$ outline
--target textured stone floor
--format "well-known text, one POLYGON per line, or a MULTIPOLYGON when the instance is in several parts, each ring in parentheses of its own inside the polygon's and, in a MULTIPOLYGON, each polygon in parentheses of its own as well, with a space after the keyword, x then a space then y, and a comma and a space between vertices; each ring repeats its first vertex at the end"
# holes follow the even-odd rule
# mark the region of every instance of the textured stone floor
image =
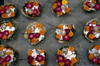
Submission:
MULTIPOLYGON (((68 46, 72 46, 78 51, 78 55, 79 59, 77 64, 74 66, 96 66, 98 65, 94 65, 88 58, 88 54, 87 56, 88 52, 87 54, 89 48, 93 45, 99 44, 100 42, 100 41, 98 41, 94 43, 89 42, 84 36, 83 34, 83 30, 86 23, 86 22, 90 20, 90 19, 97 18, 100 20, 99 17, 100 19, 100 11, 89 13, 85 12, 82 8, 82 2, 83 4, 84 0, 68 0, 69 4, 69 5, 71 8, 71 13, 72 11, 71 15, 65 15, 60 17, 56 17, 51 11, 51 6, 54 0, 36 0, 39 1, 41 3, 42 7, 42 12, 40 17, 36 19, 33 19, 35 20, 26 17, 21 13, 21 9, 25 2, 30 0, 5 0, 4 4, 11 3, 16 4, 17 8, 18 8, 18 12, 15 18, 9 19, 5 19, 7 20, 11 20, 15 22, 16 23, 18 28, 16 32, 15 37, 13 40, 7 41, 2 41, 1 43, 5 45, 8 45, 14 48, 19 54, 18 56, 19 56, 17 61, 13 64, 10 66, 30 66, 27 62, 27 53, 28 49, 37 48, 37 47, 41 47, 45 49, 47 53, 47 60, 45 65, 43 66, 58 66, 58 64, 56 62, 56 55, 57 49, 58 49, 63 46, 68 45, 68 46), (47 29, 46 37, 43 42, 42 42, 35 46, 33 46, 24 38, 24 34, 22 33, 24 33, 26 28, 29 23, 34 22, 34 21, 38 21, 44 25, 44 26, 48 28, 47 29), (54 33, 57 25, 61 23, 66 24, 75 24, 76 29, 76 33, 73 39, 67 42, 62 44, 58 43, 54 37, 54 33)), ((5 20, 0 18, 0 22, 1 21, 5 20)))

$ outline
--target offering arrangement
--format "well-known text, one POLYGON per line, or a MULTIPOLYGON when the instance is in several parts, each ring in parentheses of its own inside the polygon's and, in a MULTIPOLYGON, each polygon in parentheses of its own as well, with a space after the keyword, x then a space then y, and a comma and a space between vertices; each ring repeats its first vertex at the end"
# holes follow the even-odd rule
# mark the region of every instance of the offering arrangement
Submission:
POLYGON ((4 21, 2 22, 0 22, 0 40, 4 40, 13 39, 14 35, 13 37, 15 31, 17 28, 14 22, 10 21, 11 22, 7 21, 8 22, 4 21))
POLYGON ((63 43, 67 41, 72 40, 70 39, 74 36, 75 32, 75 28, 74 25, 61 24, 59 24, 55 32, 55 37, 59 43, 63 43))
POLYGON ((88 52, 89 56, 88 56, 91 61, 96 64, 100 64, 100 45, 94 45, 96 46, 92 46, 89 50, 88 52))
POLYGON ((58 48, 57 55, 57 60, 56 60, 59 65, 60 66, 74 66, 72 65, 76 64, 77 60, 77 54, 73 47, 69 46, 65 46, 61 47, 59 50, 58 48))
POLYGON ((99 40, 100 36, 100 28, 99 21, 97 19, 94 19, 90 20, 86 23, 85 28, 83 32, 85 36, 89 41, 94 42, 98 40, 99 40))
POLYGON ((15 51, 10 47, 5 45, 4 47, 4 45, 0 45, 0 66, 9 66, 16 60, 15 55, 15 51))
POLYGON ((37 1, 29 1, 25 3, 21 11, 22 11, 23 15, 27 16, 28 17, 33 19, 39 16, 40 15, 41 7, 40 3, 37 1))
POLYGON ((29 49, 28 54, 28 63, 32 66, 43 66, 45 63, 46 57, 46 53, 44 49, 42 48, 37 48, 35 49, 29 49))
POLYGON ((17 8, 14 6, 16 5, 11 4, 7 5, 3 6, 4 5, 0 6, 0 14, 1 18, 10 18, 15 17, 15 15, 17 12, 17 8))
POLYGON ((97 0, 86 0, 83 5, 84 10, 90 12, 91 11, 95 11, 100 10, 100 2, 99 4, 97 0))
POLYGON ((27 26, 26 31, 24 35, 25 38, 33 45, 35 45, 41 41, 45 38, 46 27, 45 27, 41 24, 38 22, 33 22, 35 23, 31 23, 27 26))
POLYGON ((68 1, 66 0, 55 0, 52 6, 52 9, 53 13, 57 15, 58 16, 64 15, 65 14, 69 14, 71 9, 70 9, 68 5, 68 1))

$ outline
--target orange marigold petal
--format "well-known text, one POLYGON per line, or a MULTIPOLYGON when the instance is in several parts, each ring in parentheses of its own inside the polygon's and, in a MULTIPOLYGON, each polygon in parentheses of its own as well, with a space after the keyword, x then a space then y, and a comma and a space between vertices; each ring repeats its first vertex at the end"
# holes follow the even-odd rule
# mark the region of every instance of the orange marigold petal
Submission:
POLYGON ((11 12, 10 17, 14 17, 15 16, 15 12, 11 12))
POLYGON ((58 34, 55 36, 57 40, 58 39, 61 37, 60 34, 58 34))
POLYGON ((32 43, 36 44, 38 41, 36 38, 34 38, 30 41, 32 41, 32 43))
POLYGON ((74 51, 74 48, 70 46, 68 49, 72 52, 74 51))
POLYGON ((42 65, 44 65, 45 61, 44 60, 39 63, 42 65))
POLYGON ((72 30, 70 29, 72 29, 72 25, 68 25, 68 29, 72 30))
POLYGON ((58 29, 62 29, 63 27, 63 25, 58 25, 58 29))
POLYGON ((62 51, 60 50, 58 50, 57 55, 61 55, 62 53, 62 51))
POLYGON ((67 34, 71 37, 75 35, 74 34, 73 32, 69 32, 69 34, 67 34))
POLYGON ((89 34, 88 37, 90 39, 94 39, 94 35, 93 34, 89 34))
POLYGON ((39 23, 37 24, 36 25, 37 28, 42 28, 42 24, 39 23))
POLYGON ((62 10, 61 12, 57 12, 58 16, 64 15, 63 14, 62 10))
POLYGON ((45 34, 45 30, 41 29, 40 32, 41 35, 44 35, 45 34))
POLYGON ((92 60, 90 59, 94 58, 93 54, 89 54, 89 59, 92 60))
POLYGON ((67 13, 71 12, 70 11, 70 8, 66 8, 65 11, 67 13))

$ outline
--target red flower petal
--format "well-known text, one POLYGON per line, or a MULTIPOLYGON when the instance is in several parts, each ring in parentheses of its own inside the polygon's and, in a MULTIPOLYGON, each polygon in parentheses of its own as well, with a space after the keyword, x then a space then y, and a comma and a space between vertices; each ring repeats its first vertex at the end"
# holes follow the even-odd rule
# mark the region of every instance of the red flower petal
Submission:
POLYGON ((5 30, 4 33, 4 35, 8 36, 9 35, 9 31, 7 30, 5 30))
POLYGON ((37 55, 36 59, 39 63, 40 62, 44 60, 44 57, 41 55, 37 55))
POLYGON ((33 4, 31 3, 29 3, 25 6, 28 8, 32 8, 33 6, 33 4))
POLYGON ((65 61, 65 65, 67 65, 67 66, 71 64, 71 60, 67 59, 65 61))
POLYGON ((1 31, 0 33, 0 39, 4 38, 3 37, 3 33, 1 31))
POLYGON ((39 38, 40 36, 39 32, 38 34, 37 32, 35 35, 36 38, 39 38))
POLYGON ((0 58, 0 65, 2 65, 4 61, 4 59, 2 58, 0 58))
POLYGON ((4 9, 7 10, 9 9, 9 5, 5 5, 4 9))
POLYGON ((11 60, 11 56, 6 56, 4 60, 5 62, 9 62, 11 60))
POLYGON ((31 32, 28 36, 29 39, 33 39, 34 38, 34 34, 32 33, 31 32))
POLYGON ((63 55, 58 55, 57 57, 57 61, 60 62, 64 62, 64 60, 65 60, 63 55))
POLYGON ((99 59, 95 57, 91 60, 91 61, 95 63, 96 64, 100 63, 99 62, 99 59))
POLYGON ((66 41, 70 40, 70 37, 68 35, 64 35, 63 38, 64 41, 66 41))

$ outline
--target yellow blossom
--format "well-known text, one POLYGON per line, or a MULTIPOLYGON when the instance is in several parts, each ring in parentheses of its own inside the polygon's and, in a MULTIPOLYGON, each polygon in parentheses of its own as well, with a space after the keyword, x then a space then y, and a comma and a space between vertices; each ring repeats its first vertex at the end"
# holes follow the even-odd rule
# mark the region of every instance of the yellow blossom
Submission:
POLYGON ((63 0, 62 3, 64 5, 66 5, 68 2, 69 1, 63 0))

